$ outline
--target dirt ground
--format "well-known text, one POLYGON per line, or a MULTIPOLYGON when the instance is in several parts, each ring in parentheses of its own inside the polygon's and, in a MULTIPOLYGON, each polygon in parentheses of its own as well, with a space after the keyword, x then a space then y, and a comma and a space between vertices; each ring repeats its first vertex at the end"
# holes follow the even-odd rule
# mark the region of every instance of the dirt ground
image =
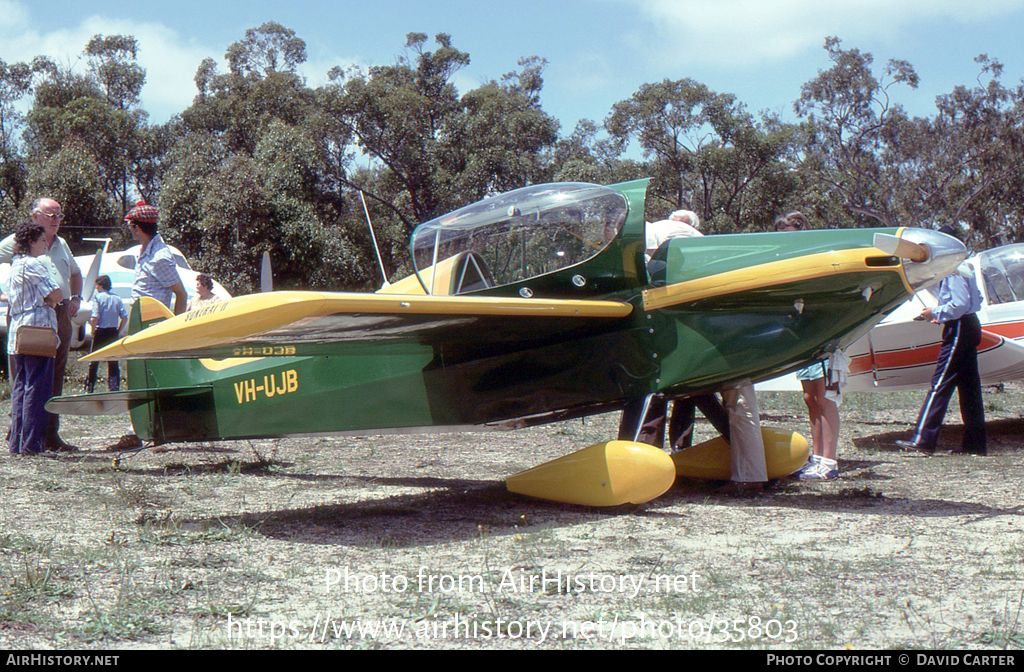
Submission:
MULTIPOLYGON (((102 450, 129 429, 125 419, 65 418, 63 436, 85 450, 53 458, 0 457, 0 648, 508 648, 742 648, 746 649, 1017 648, 1022 642, 1024 528, 1019 493, 1024 477, 1024 386, 986 390, 990 457, 899 453, 892 441, 904 437, 916 414, 920 393, 849 395, 842 408, 841 478, 827 484, 782 480, 757 496, 719 497, 706 482, 679 482, 665 495, 644 505, 602 510, 546 503, 507 494, 503 477, 614 436, 618 417, 603 416, 511 433, 333 438, 183 445, 122 455, 102 450)), ((797 394, 760 393, 764 423, 806 432, 804 407, 797 394)), ((960 428, 955 423, 944 433, 944 450, 955 447, 960 428)), ((713 436, 707 423, 698 426, 703 439, 713 436)))

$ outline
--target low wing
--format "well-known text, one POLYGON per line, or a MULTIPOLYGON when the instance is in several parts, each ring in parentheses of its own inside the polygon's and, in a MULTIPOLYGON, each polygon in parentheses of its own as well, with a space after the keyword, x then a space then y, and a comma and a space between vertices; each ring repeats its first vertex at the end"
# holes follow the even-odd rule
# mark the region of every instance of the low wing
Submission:
MULTIPOLYGON (((275 292, 234 298, 154 324, 87 357, 83 360, 277 356, 350 355, 387 350, 397 353, 410 346, 419 348, 426 345, 444 348, 454 356, 482 348, 560 341, 621 327, 634 308, 628 303, 617 301, 559 300, 482 297, 411 296, 304 292, 275 292)), ((143 323, 169 314, 160 303, 144 299, 140 303, 143 323)))

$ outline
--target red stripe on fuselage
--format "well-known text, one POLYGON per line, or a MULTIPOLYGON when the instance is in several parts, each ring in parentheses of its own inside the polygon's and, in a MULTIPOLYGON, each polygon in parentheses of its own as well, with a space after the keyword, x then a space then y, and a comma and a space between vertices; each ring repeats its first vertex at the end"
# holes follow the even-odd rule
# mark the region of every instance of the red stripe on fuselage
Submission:
POLYGON ((1003 337, 1015 340, 1020 338, 1024 338, 1024 322, 1017 321, 1018 322, 991 323, 984 326, 984 330, 1003 337))
MULTIPOLYGON (((875 368, 879 371, 887 371, 935 364, 938 359, 941 343, 936 343, 918 347, 884 351, 875 351, 874 356, 875 368)), ((982 332, 981 342, 978 347, 979 354, 996 348, 1004 341, 1002 336, 988 331, 989 327, 986 325, 982 332)), ((869 352, 856 357, 851 361, 850 374, 860 374, 872 371, 872 357, 869 352)))

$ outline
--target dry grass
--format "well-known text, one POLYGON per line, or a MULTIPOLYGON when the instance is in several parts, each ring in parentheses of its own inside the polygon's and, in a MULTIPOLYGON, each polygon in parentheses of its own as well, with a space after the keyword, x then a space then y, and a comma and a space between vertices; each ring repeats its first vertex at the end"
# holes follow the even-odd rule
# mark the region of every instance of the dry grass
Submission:
MULTIPOLYGON (((510 434, 347 438, 183 445, 169 452, 116 456, 98 450, 128 429, 124 421, 66 419, 63 434, 87 451, 58 459, 0 458, 0 647, 190 648, 800 648, 1016 648, 1022 640, 1024 529, 1020 505, 1024 388, 1010 385, 1004 393, 987 389, 991 458, 939 455, 929 458, 896 452, 891 441, 905 435, 921 397, 916 394, 849 396, 843 407, 842 479, 822 485, 783 480, 758 497, 729 498, 712 495, 706 483, 682 483, 646 506, 599 510, 542 503, 506 494, 503 476, 613 436, 617 418, 606 416, 510 434), (564 584, 565 572, 584 580, 564 584)), ((798 395, 764 394, 760 398, 768 424, 804 430, 804 414, 798 395)), ((954 446, 956 426, 945 437, 954 446)))

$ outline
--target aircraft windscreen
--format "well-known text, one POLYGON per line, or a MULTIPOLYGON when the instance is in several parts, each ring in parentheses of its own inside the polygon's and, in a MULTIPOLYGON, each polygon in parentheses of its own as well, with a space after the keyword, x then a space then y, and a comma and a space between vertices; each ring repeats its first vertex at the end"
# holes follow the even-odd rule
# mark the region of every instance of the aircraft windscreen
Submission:
POLYGON ((578 183, 556 183, 528 187, 487 199, 422 224, 413 233, 411 246, 415 268, 425 287, 438 287, 434 294, 454 294, 510 284, 579 264, 597 255, 614 239, 623 225, 628 211, 628 202, 620 192, 603 186, 578 183))
POLYGON ((1024 300, 1024 245, 1012 245, 979 254, 978 263, 982 271, 982 275, 989 304, 995 304, 1006 303, 1024 300))

